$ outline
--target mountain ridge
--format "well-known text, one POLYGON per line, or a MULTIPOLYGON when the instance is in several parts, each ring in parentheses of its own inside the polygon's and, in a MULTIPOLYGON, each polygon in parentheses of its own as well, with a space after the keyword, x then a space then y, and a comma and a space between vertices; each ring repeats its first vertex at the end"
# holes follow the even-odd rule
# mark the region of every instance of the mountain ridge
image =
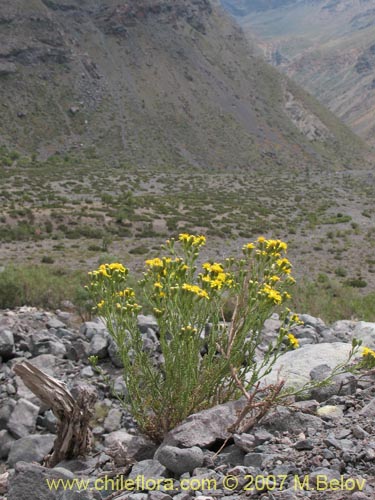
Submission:
POLYGON ((227 18, 216 4, 207 0, 150 0, 119 2, 115 0, 77 2, 73 0, 18 0, 2 7, 0 23, 0 75, 3 92, 0 109, 0 137, 2 143, 28 153, 35 152, 41 157, 72 151, 112 158, 120 157, 130 162, 142 164, 187 164, 195 166, 271 166, 273 161, 297 167, 311 163, 327 168, 331 166, 348 168, 362 157, 363 144, 311 98, 299 90, 300 118, 292 117, 287 94, 296 87, 259 59, 234 23, 227 18), (331 131, 328 135, 317 133, 319 123, 331 131))
POLYGON ((277 67, 318 98, 323 104, 327 106, 360 136, 373 146, 375 145, 374 135, 375 129, 372 118, 375 111, 375 82, 374 78, 375 62, 375 0, 369 0, 306 0, 288 0, 284 2, 250 2, 246 0, 223 0, 223 5, 237 18, 244 30, 251 39, 255 37, 268 62, 277 67), (258 3, 263 9, 257 8, 258 3))

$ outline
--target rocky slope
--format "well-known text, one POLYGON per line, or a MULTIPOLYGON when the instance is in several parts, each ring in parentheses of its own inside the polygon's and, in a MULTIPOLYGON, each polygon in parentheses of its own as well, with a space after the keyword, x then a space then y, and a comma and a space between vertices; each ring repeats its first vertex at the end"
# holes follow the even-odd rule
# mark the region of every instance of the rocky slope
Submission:
MULTIPOLYGON (((133 480, 134 491, 124 491, 116 498, 123 500, 200 500, 253 498, 267 500, 308 498, 312 500, 365 500, 374 498, 375 412, 374 375, 359 379, 343 375, 332 384, 315 391, 305 400, 288 407, 279 407, 249 432, 234 435, 220 453, 216 453, 227 436, 226 430, 243 404, 241 400, 204 411, 187 420, 170 432, 159 447, 138 433, 131 418, 121 407, 104 379, 95 374, 86 361, 89 354, 97 355, 119 394, 125 395, 127 390, 121 378, 121 366, 105 328, 99 321, 87 322, 79 326, 71 314, 59 311, 55 314, 26 307, 13 311, 1 311, 0 320, 0 497, 9 500, 88 500, 105 498, 123 488, 126 480, 133 480), (94 448, 90 456, 63 462, 51 470, 38 465, 53 447, 56 429, 56 417, 25 386, 13 370, 14 366, 24 359, 67 384, 70 390, 82 383, 94 388, 98 397, 93 417, 94 448), (54 479, 71 480, 76 479, 87 482, 64 492, 61 485, 56 491, 49 489, 46 481, 54 479), (154 485, 158 478, 161 484, 157 492, 154 485)), ((321 320, 302 314, 303 325, 297 327, 294 332, 302 348, 282 355, 276 371, 283 365, 288 370, 282 374, 294 386, 329 373, 334 364, 345 360, 353 337, 361 339, 370 347, 375 348, 375 324, 351 321, 338 321, 329 328, 321 320)), ((155 319, 141 315, 137 320, 144 339, 144 345, 158 356, 155 319)), ((263 334, 265 344, 276 335, 280 324, 276 315, 266 321, 263 334)))
POLYGON ((375 59, 375 0, 348 0, 344 1, 326 0, 290 0, 273 2, 240 0, 222 0, 223 4, 233 15, 237 16, 249 36, 257 36, 268 61, 282 70, 314 95, 340 117, 357 133, 374 146, 374 123, 372 118, 375 110, 375 85, 374 81, 375 59))
POLYGON ((82 151, 87 155, 109 158, 118 157, 140 164, 178 164, 228 166, 268 165, 273 155, 285 165, 318 164, 327 166, 333 163, 349 166, 355 162, 363 145, 330 114, 257 58, 234 23, 228 19, 214 2, 207 0, 149 0, 120 2, 115 0, 15 0, 2 3, 0 14, 0 132, 1 142, 29 153, 35 152, 44 157, 56 152, 82 151), (297 91, 300 108, 310 117, 301 119, 291 118, 287 105, 297 91))

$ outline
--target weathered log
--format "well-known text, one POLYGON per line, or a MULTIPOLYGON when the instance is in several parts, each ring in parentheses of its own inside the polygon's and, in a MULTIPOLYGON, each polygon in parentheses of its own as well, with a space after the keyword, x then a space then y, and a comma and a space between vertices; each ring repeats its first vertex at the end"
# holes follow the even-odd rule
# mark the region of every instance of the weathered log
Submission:
POLYGON ((14 366, 14 371, 22 380, 27 387, 47 406, 51 409, 57 420, 57 435, 52 453, 45 458, 44 465, 48 467, 53 467, 61 461, 84 456, 90 451, 92 436, 90 425, 93 405, 96 400, 96 395, 93 389, 86 386, 76 386, 74 397, 65 384, 50 376, 28 362, 24 361, 14 366))

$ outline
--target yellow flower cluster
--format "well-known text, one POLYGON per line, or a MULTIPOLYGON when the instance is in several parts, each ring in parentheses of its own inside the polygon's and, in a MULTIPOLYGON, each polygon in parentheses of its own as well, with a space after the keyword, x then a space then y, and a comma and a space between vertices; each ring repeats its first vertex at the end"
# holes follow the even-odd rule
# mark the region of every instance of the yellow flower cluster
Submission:
POLYGON ((295 314, 292 314, 290 319, 291 319, 292 322, 300 324, 303 324, 303 321, 301 321, 299 316, 298 315, 298 314, 293 313, 295 314))
POLYGON ((155 259, 150 259, 145 261, 145 264, 151 268, 158 267, 163 267, 164 265, 162 259, 158 258, 153 258, 155 259))
POLYGON ((257 245, 253 243, 248 243, 244 245, 242 249, 244 254, 249 256, 254 249, 256 249, 256 255, 264 257, 281 257, 281 253, 286 253, 287 249, 287 244, 280 240, 272 240, 274 239, 267 240, 265 237, 261 236, 257 239, 257 245))
POLYGON ((182 233, 180 234, 179 235, 179 241, 184 243, 190 246, 196 247, 200 247, 206 244, 206 237, 201 235, 202 236, 197 236, 186 233, 182 233))
POLYGON ((268 299, 272 300, 275 304, 281 304, 282 300, 282 296, 279 291, 278 291, 267 284, 265 284, 260 292, 266 295, 268 299))
POLYGON ((135 294, 134 290, 130 288, 127 288, 123 290, 118 292, 118 296, 120 297, 127 298, 131 298, 135 296, 135 294))
POLYGON ((362 354, 363 357, 367 357, 372 358, 370 357, 374 358, 374 362, 375 360, 375 351, 367 347, 363 347, 362 354))
POLYGON ((266 240, 266 249, 271 253, 275 255, 279 255, 282 252, 286 252, 287 250, 287 244, 284 242, 280 240, 266 240))
POLYGON ((249 244, 245 244, 243 247, 244 252, 246 250, 251 250, 255 249, 255 245, 252 243, 247 243, 249 244))
POLYGON ((91 276, 103 276, 107 278, 110 278, 114 271, 115 272, 122 274, 126 274, 129 270, 122 265, 123 264, 117 263, 112 263, 110 264, 101 264, 97 270, 87 273, 91 276))
POLYGON ((297 338, 291 333, 289 333, 287 337, 292 347, 295 349, 299 347, 299 342, 297 338))
POLYGON ((202 282, 208 283, 212 289, 221 290, 223 287, 225 285, 229 287, 233 286, 233 279, 229 273, 225 273, 222 264, 216 262, 212 264, 208 262, 205 262, 202 267, 208 273, 205 275, 200 274, 200 279, 201 277, 202 282))
POLYGON ((208 262, 207 262, 202 265, 203 269, 204 269, 211 273, 222 273, 224 270, 222 264, 218 263, 214 263, 212 264, 208 262))
POLYGON ((203 290, 203 289, 196 285, 191 285, 186 283, 182 285, 182 289, 189 292, 194 294, 201 298, 209 299, 209 295, 208 295, 207 291, 203 290))
POLYGON ((279 271, 284 274, 289 274, 291 273, 291 269, 292 267, 290 261, 286 258, 281 258, 276 261, 276 265, 277 265, 279 271))

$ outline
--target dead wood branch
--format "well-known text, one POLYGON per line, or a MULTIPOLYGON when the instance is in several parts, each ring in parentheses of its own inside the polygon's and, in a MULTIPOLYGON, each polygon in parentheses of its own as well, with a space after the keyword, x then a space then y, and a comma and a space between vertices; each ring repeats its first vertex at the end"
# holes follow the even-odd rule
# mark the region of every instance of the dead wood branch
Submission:
POLYGON ((96 400, 96 395, 93 389, 86 386, 78 386, 75 390, 76 394, 73 396, 63 383, 45 373, 26 361, 18 364, 14 367, 14 371, 22 380, 27 387, 47 406, 51 409, 57 420, 57 436, 54 443, 54 448, 52 454, 46 457, 44 464, 48 467, 53 467, 62 460, 71 459, 81 456, 85 456, 90 449, 92 435, 89 423, 92 415, 92 409, 93 405, 96 400))

